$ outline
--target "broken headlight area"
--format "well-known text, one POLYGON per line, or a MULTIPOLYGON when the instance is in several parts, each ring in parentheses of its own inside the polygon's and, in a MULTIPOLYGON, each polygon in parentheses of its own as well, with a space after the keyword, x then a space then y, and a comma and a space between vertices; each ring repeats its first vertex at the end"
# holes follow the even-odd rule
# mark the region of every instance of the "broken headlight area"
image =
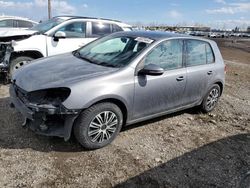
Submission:
POLYGON ((67 141, 70 137, 71 133, 71 129, 75 120, 78 116, 80 110, 74 110, 65 108, 62 103, 67 99, 70 94, 70 89, 66 88, 57 88, 42 90, 31 92, 27 92, 14 84, 11 84, 10 89, 10 97, 11 95, 12 106, 22 113, 25 121, 22 125, 28 127, 32 130, 38 134, 49 136, 55 136, 62 137, 67 141))
POLYGON ((59 104, 63 102, 68 98, 68 97, 70 94, 70 89, 68 88, 53 88, 51 89, 41 90, 30 92, 29 92, 27 96, 29 101, 29 102, 38 104, 43 105, 47 104, 51 104, 55 106, 61 105, 59 104))
POLYGON ((31 92, 27 92, 23 90, 20 88, 16 87, 16 94, 19 99, 30 109, 35 112, 45 112, 52 115, 53 114, 75 114, 79 113, 75 110, 70 110, 65 108, 62 104, 68 97, 70 94, 70 89, 68 88, 56 88, 41 90, 31 92))

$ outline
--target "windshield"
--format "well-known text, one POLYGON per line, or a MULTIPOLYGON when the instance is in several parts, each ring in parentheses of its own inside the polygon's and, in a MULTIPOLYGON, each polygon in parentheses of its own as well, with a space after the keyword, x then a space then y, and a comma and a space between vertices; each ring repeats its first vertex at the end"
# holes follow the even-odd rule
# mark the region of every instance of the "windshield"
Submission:
POLYGON ((74 52, 74 55, 78 57, 93 63, 105 66, 116 67, 123 67, 130 63, 132 59, 139 55, 143 49, 147 47, 149 44, 153 42, 154 41, 150 39, 146 40, 140 37, 130 37, 124 36, 116 37, 108 36, 95 41, 84 47, 74 52))
POLYGON ((58 18, 53 18, 51 19, 36 25, 30 29, 32 30, 36 30, 41 33, 43 34, 44 33, 56 26, 63 22, 65 20, 58 18))

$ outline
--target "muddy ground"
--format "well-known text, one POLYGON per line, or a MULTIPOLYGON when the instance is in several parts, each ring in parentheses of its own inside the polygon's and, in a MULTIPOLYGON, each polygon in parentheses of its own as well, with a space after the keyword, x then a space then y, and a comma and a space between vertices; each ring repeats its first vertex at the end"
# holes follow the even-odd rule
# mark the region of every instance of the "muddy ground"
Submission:
POLYGON ((114 187, 227 187, 238 187, 241 179, 250 169, 250 51, 250 41, 241 41, 233 42, 229 39, 223 40, 218 41, 227 66, 227 74, 225 91, 215 111, 209 114, 203 114, 195 109, 187 110, 131 126, 123 130, 113 143, 105 148, 93 151, 84 151, 74 139, 66 143, 61 139, 38 136, 29 130, 21 128, 22 119, 20 115, 9 107, 8 86, 0 85, 0 187, 114 187))

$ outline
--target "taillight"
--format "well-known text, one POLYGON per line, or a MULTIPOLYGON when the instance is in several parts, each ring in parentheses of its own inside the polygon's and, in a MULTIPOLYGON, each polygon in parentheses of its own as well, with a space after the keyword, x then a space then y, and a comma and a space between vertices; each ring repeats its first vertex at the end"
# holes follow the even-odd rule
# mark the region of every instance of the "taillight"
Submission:
POLYGON ((224 72, 227 73, 227 66, 225 64, 224 68, 224 72))

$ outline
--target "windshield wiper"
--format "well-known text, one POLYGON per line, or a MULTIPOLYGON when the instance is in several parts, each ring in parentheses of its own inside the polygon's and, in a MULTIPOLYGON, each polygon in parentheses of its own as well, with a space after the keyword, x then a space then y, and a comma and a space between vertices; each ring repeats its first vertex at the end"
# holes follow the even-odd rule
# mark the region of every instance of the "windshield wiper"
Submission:
POLYGON ((102 63, 98 63, 96 64, 108 67, 119 67, 116 65, 111 64, 104 62, 100 62, 102 63))
POLYGON ((80 57, 81 54, 80 53, 77 49, 76 51, 74 51, 72 52, 74 56, 80 57))
POLYGON ((98 64, 92 60, 81 55, 81 53, 77 50, 78 51, 74 51, 73 54, 74 55, 79 58, 89 62, 89 63, 98 64))
POLYGON ((96 62, 92 60, 81 55, 81 53, 77 50, 73 52, 73 55, 79 58, 87 61, 94 64, 108 67, 117 67, 119 66, 115 65, 109 63, 103 62, 98 63, 100 62, 96 62))

